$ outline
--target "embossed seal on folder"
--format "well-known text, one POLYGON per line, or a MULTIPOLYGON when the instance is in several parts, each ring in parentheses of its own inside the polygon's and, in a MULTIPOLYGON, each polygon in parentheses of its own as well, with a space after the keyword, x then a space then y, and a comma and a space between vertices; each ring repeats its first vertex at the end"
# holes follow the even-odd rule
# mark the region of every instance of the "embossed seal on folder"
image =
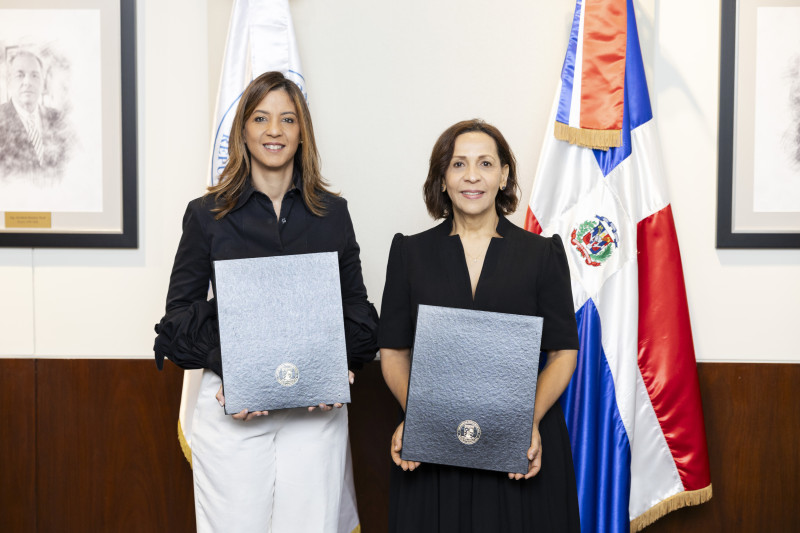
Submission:
POLYGON ((474 444, 480 439, 481 433, 481 428, 477 422, 470 420, 465 420, 458 425, 457 432, 457 437, 463 444, 470 445, 474 444))
POLYGON ((540 350, 541 330, 543 321, 541 317, 423 305, 419 306, 411 364, 401 458, 406 460, 524 474, 528 469, 527 451, 530 446, 540 350))
POLYGON ((245 409, 256 411, 313 406, 318 404, 349 403, 350 399, 345 335, 337 252, 319 253, 214 261, 219 322, 222 366, 224 377, 226 413, 231 414, 245 409))
POLYGON ((299 379, 299 369, 293 363, 285 362, 277 367, 275 373, 277 381, 282 385, 287 387, 295 385, 299 379))

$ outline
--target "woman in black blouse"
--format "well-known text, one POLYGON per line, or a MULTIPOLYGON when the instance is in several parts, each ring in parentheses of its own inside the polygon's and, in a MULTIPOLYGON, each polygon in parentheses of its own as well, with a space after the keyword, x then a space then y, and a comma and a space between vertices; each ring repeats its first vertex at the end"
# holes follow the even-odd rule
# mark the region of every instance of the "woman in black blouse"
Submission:
POLYGON ((434 219, 445 219, 440 225, 414 236, 395 235, 389 257, 379 333, 383 377, 405 411, 414 329, 419 304, 543 316, 542 350, 547 352, 547 362, 539 375, 527 472, 502 474, 495 472, 405 461, 400 458, 403 425, 402 421, 392 437, 390 454, 396 466, 392 472, 390 502, 390 532, 455 532, 459 533, 553 531, 579 531, 578 501, 569 441, 563 414, 557 400, 570 380, 576 364, 578 339, 565 251, 558 235, 546 238, 524 231, 511 223, 503 216, 515 210, 518 202, 515 158, 498 129, 477 119, 454 124, 441 135, 434 147, 423 192, 428 211, 434 219))
POLYGON ((351 369, 373 358, 376 351, 377 314, 367 298, 361 271, 359 250, 345 200, 327 190, 320 168, 311 119, 301 90, 279 72, 268 72, 253 80, 241 97, 230 133, 229 158, 218 185, 209 188, 207 194, 190 202, 183 219, 183 231, 170 280, 165 316, 156 327, 157 336, 154 349, 159 369, 165 357, 185 369, 205 368, 193 422, 192 458, 198 531, 337 532, 347 443, 347 411, 322 404, 314 407, 266 412, 242 411, 232 416, 224 416, 218 324, 214 298, 207 300, 209 284, 215 289, 212 261, 221 260, 334 251, 338 253, 347 353, 351 369))

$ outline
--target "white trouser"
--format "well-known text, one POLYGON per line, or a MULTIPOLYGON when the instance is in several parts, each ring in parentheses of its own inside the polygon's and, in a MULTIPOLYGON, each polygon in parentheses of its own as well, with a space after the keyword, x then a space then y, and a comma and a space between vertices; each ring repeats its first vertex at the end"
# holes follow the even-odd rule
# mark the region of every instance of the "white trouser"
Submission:
POLYGON ((246 422, 227 416, 214 397, 220 386, 220 378, 210 371, 204 371, 193 422, 192 452, 197 533, 215 532, 250 533, 337 533, 347 450, 348 420, 346 407, 325 412, 318 409, 309 413, 307 408, 279 410, 246 422))

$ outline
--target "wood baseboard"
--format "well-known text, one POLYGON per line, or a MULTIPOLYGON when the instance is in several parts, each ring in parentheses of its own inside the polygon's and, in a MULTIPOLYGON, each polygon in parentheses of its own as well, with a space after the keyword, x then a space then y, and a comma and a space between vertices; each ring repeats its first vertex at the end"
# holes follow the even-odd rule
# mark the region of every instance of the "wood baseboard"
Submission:
MULTIPOLYGON (((0 530, 23 533, 104 531, 127 532, 152 531, 191 532, 195 531, 191 473, 178 444, 176 428, 183 372, 168 363, 162 373, 148 360, 70 360, 0 359, 0 530)), ((651 533, 706 533, 710 531, 791 531, 800 521, 800 452, 800 364, 702 363, 698 365, 708 440, 714 496, 709 503, 672 512, 645 529, 651 533)), ((389 441, 397 419, 397 405, 382 380, 379 363, 371 363, 358 373, 350 408, 350 434, 362 530, 368 533, 386 531, 388 510, 389 441)))

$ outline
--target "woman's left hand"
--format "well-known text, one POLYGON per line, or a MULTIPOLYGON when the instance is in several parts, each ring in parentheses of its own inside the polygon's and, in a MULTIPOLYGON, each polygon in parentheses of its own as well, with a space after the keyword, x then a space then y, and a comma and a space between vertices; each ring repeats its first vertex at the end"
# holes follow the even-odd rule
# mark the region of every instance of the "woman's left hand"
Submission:
MULTIPOLYGON (((337 403, 329 405, 322 403, 317 406, 311 406, 307 408, 309 412, 313 411, 318 408, 323 411, 330 411, 333 407, 340 408, 344 405, 341 403, 337 403)), ((354 382, 354 371, 348 371, 349 382, 351 386, 354 382)))
POLYGON ((534 424, 531 439, 531 446, 528 450, 527 455, 529 462, 528 472, 524 475, 520 473, 508 473, 509 479, 519 480, 524 479, 529 479, 537 475, 541 468, 542 450, 540 432, 539 434, 538 424, 534 424))

